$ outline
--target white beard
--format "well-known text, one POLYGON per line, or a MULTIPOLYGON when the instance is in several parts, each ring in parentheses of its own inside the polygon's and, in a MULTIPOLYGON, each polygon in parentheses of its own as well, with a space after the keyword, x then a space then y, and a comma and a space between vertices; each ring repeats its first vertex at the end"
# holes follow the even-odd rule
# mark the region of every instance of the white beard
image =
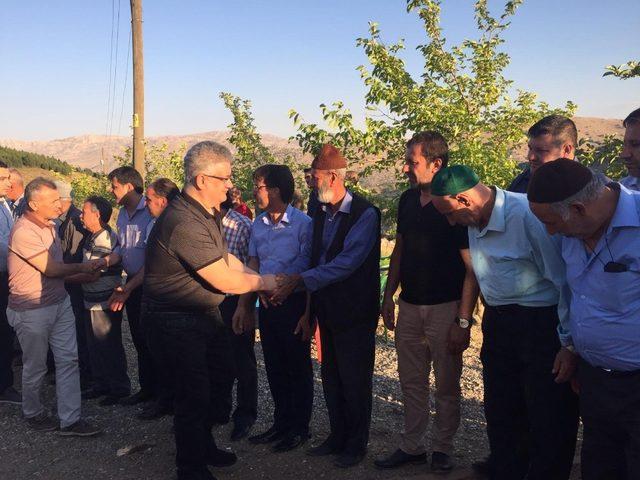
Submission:
POLYGON ((322 203, 326 204, 331 202, 334 198, 334 193, 331 189, 326 189, 318 188, 318 199, 320 203, 322 203))

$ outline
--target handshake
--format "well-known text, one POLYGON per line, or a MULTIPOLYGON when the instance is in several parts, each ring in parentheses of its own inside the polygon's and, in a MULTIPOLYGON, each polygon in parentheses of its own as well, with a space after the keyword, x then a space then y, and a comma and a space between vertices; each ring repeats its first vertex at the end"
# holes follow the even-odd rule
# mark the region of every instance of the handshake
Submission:
POLYGON ((279 305, 283 303, 296 288, 302 284, 302 277, 298 274, 288 274, 280 273, 276 275, 268 274, 262 276, 263 286, 258 294, 263 305, 266 309, 270 305, 279 305))
POLYGON ((91 274, 101 270, 109 266, 108 263, 107 256, 102 258, 96 259, 85 262, 78 264, 80 273, 86 273, 91 274))

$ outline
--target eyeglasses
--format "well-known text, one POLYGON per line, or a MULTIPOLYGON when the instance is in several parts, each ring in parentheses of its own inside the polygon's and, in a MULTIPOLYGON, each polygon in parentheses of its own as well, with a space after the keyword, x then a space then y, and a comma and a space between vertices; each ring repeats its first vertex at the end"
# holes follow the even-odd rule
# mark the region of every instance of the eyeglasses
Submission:
POLYGON ((206 177, 213 178, 214 178, 219 180, 225 183, 231 183, 232 181, 232 176, 224 177, 213 175, 211 175, 202 173, 200 174, 206 177))
POLYGON ((254 191, 258 191, 262 189, 263 188, 268 188, 267 185, 253 185, 253 189, 254 191))

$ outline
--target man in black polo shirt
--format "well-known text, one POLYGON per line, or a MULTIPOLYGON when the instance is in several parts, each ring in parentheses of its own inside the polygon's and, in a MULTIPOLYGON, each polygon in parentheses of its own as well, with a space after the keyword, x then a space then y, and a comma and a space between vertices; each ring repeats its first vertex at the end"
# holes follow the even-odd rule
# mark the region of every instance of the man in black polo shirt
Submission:
POLYGON ((183 192, 172 201, 157 221, 148 239, 145 266, 144 292, 147 317, 154 322, 159 352, 163 358, 162 362, 175 381, 174 422, 177 455, 176 460, 179 480, 209 480, 214 479, 206 465, 221 466, 234 464, 236 455, 217 448, 210 431, 217 415, 215 397, 221 393, 229 375, 233 373, 233 359, 218 306, 224 299, 224 293, 238 294, 261 290, 269 291, 276 288, 274 275, 259 275, 248 269, 235 257, 228 252, 220 227, 220 207, 231 185, 231 155, 228 149, 218 143, 206 141, 193 145, 184 158, 185 184, 183 192))
POLYGON ((453 468, 450 458, 453 448, 453 439, 460 422, 460 379, 462 367, 462 353, 469 345, 473 309, 478 295, 478 289, 471 265, 466 228, 450 225, 431 203, 430 183, 435 174, 448 163, 448 147, 446 141, 439 133, 427 131, 416 134, 407 144, 406 159, 403 169, 413 187, 403 193, 399 201, 396 242, 391 258, 389 274, 382 309, 385 325, 392 331, 395 327, 395 303, 393 297, 400 283, 399 313, 395 337, 398 360, 398 369, 404 401, 404 429, 398 449, 388 457, 379 459, 374 464, 380 468, 393 468, 408 463, 424 463, 426 459, 425 436, 429 419, 429 373, 433 364, 437 387, 435 394, 436 415, 433 431, 431 467, 433 471, 446 472, 453 468))

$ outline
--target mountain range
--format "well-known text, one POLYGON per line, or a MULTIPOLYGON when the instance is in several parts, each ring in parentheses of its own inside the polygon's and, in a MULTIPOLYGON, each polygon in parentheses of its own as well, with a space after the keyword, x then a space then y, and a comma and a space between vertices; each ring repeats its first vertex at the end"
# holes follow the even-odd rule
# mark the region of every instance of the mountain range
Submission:
MULTIPOLYGON (((83 168, 108 171, 115 166, 113 155, 122 155, 126 147, 130 146, 132 142, 131 137, 88 134, 53 140, 27 141, 16 139, 0 139, 0 145, 12 148, 51 156, 83 168), (104 158, 104 166, 100 163, 104 158)), ((229 131, 211 131, 184 135, 168 135, 147 137, 147 145, 156 145, 167 144, 170 150, 178 149, 183 144, 188 147, 202 140, 213 140, 224 144, 234 150, 228 141, 229 131)), ((624 131, 620 120, 588 117, 574 117, 580 136, 597 141, 606 135, 622 136, 624 131)), ((284 138, 268 134, 262 134, 262 142, 278 156, 290 155, 297 159, 303 159, 302 151, 296 143, 284 138)))

